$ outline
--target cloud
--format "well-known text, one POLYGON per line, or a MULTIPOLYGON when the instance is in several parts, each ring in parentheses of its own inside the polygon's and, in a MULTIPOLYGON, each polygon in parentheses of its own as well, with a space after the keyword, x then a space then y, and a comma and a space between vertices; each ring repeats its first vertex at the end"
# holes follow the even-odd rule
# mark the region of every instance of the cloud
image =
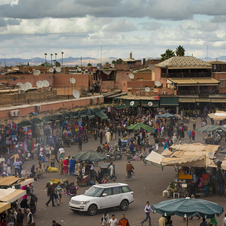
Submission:
POLYGON ((142 31, 143 30, 151 31, 159 29, 164 25, 160 23, 153 21, 155 22, 144 22, 137 24, 142 27, 142 31))
POLYGON ((114 32, 129 32, 137 30, 137 27, 129 21, 125 19, 121 19, 117 22, 112 24, 108 24, 108 25, 104 27, 103 31, 114 32))

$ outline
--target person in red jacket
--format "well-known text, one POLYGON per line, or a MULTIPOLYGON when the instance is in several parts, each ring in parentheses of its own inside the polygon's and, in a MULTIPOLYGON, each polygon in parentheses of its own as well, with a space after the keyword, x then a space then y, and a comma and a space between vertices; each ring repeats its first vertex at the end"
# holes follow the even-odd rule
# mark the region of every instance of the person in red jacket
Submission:
POLYGON ((124 214, 122 214, 122 217, 119 221, 119 225, 124 226, 130 226, 129 222, 127 218, 126 219, 124 214))
POLYGON ((195 141, 195 131, 193 129, 191 133, 192 141, 195 141))

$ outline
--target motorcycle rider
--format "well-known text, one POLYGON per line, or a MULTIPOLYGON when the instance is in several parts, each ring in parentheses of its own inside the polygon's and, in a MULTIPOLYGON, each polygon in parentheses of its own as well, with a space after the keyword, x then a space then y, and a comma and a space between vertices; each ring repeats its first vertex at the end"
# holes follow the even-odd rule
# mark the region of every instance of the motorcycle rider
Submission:
POLYGON ((131 176, 132 171, 133 173, 134 168, 132 164, 129 162, 131 161, 129 161, 126 166, 126 171, 128 176, 131 176))

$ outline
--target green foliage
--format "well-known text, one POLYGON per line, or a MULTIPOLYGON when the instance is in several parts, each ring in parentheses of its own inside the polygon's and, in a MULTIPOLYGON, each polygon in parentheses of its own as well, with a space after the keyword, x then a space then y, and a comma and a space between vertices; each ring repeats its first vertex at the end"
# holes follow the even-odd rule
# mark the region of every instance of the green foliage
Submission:
POLYGON ((60 67, 61 65, 57 60, 55 64, 56 67, 60 67))
POLYGON ((114 60, 113 59, 112 64, 122 64, 123 60, 120 58, 116 60, 114 60))
POLYGON ((176 55, 179 56, 184 56, 185 54, 185 48, 184 50, 183 46, 179 45, 176 49, 176 55))
POLYGON ((87 66, 92 66, 92 64, 90 63, 88 63, 87 66))
POLYGON ((175 56, 175 54, 173 50, 169 49, 167 49, 165 53, 161 54, 161 61, 164 61, 170 58, 175 56))

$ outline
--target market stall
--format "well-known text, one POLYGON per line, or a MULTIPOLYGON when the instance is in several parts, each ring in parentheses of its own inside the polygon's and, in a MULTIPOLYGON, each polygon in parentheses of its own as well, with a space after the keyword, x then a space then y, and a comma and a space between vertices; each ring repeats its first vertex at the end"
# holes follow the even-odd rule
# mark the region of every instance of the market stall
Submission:
POLYGON ((9 203, 0 203, 0 213, 2 213, 7 210, 11 208, 11 204, 9 203))
POLYGON ((9 189, 0 189, 0 202, 12 203, 17 200, 21 198, 25 195, 26 195, 26 191, 25 190, 17 189, 7 188, 9 189))

